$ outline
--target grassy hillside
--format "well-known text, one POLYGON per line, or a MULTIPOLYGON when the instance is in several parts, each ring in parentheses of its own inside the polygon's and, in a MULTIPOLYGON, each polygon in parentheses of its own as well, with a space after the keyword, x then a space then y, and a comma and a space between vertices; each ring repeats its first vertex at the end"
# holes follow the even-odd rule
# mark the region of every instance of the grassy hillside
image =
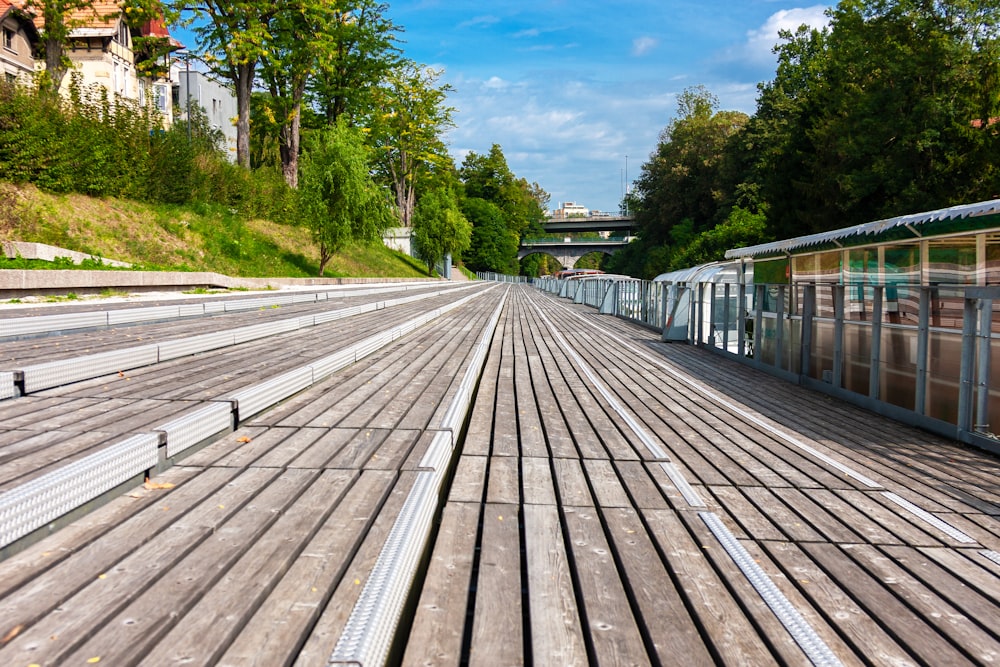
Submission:
MULTIPOLYGON (((318 252, 305 227, 280 225, 264 220, 244 220, 224 206, 193 206, 154 205, 114 199, 100 199, 79 195, 55 195, 42 192, 33 187, 0 183, 0 239, 43 243, 132 263, 149 270, 213 271, 234 276, 279 277, 313 277, 318 273, 318 252)), ((426 275, 424 265, 414 259, 376 244, 350 247, 331 260, 324 275, 331 277, 420 277, 426 275)), ((5 268, 1 257, 0 268, 5 268)))

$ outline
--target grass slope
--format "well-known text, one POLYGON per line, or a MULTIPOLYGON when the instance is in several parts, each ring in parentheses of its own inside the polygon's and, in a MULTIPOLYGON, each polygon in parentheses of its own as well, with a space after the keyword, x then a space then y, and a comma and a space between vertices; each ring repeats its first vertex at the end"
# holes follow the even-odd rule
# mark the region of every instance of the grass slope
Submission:
MULTIPOLYGON (((232 276, 276 277, 312 277, 318 274, 318 251, 306 227, 281 225, 265 220, 244 220, 225 207, 207 205, 188 207, 148 204, 116 199, 101 199, 78 195, 60 195, 45 193, 33 187, 0 183, 0 239, 42 243, 132 263, 149 270, 213 271, 232 276)), ((330 261, 324 275, 332 277, 426 277, 424 264, 380 244, 351 246, 330 261)), ((0 268, 23 268, 14 262, 5 262, 0 256, 0 268)))

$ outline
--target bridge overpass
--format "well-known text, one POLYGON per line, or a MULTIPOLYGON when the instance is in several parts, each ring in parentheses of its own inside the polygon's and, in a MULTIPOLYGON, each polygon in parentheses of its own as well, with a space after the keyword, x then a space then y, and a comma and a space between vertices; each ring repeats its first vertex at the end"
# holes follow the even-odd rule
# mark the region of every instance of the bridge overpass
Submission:
POLYGON ((593 232, 624 232, 630 236, 634 229, 634 216, 597 216, 595 217, 576 217, 557 219, 550 219, 543 224, 546 233, 570 233, 593 232))
POLYGON ((691 345, 663 345, 657 331, 521 286, 432 283, 185 298, 160 303, 4 308, 0 324, 0 398, 0 664, 382 665, 393 650, 395 665, 591 664, 755 665, 984 664, 1000 661, 1000 495, 997 458, 809 391, 691 345))
POLYGON ((547 254, 557 259, 561 264, 563 268, 572 268, 584 256, 593 252, 600 252, 611 255, 630 243, 628 239, 597 239, 573 240, 568 237, 562 238, 526 239, 521 243, 518 253, 519 260, 529 255, 537 253, 547 254))

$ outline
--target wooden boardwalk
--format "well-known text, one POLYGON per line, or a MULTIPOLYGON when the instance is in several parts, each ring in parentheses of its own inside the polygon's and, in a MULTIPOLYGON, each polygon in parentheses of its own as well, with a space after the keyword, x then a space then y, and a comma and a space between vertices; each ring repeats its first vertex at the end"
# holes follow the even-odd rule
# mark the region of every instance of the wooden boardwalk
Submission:
MULTIPOLYGON (((119 489, 114 498, 0 562, 0 665, 42 665, 326 665, 332 656, 351 656, 350 635, 410 514, 411 503, 428 479, 440 480, 430 531, 414 556, 412 584, 393 603, 378 607, 391 629, 386 660, 404 665, 700 665, 936 665, 995 664, 1000 658, 1000 465, 996 458, 888 421, 688 347, 660 344, 655 333, 520 286, 478 287, 118 374, 78 382, 0 403, 0 494, 91 448, 300 365, 442 302, 477 295, 429 323, 169 462, 146 483, 119 489), (476 389, 459 434, 453 425, 469 386, 476 389)), ((131 345, 117 335, 159 338, 192 333, 192 321, 0 344, 0 358, 13 360, 56 345, 71 350, 131 345)), ((221 316, 198 321, 201 326, 228 326, 221 316)))

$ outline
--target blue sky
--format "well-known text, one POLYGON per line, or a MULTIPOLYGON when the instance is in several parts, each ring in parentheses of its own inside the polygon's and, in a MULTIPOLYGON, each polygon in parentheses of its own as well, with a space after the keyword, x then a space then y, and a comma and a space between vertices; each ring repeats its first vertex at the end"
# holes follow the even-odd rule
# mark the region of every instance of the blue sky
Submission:
POLYGON ((779 28, 795 29, 799 24, 824 25, 826 6, 783 0, 643 0, 614 3, 585 0, 508 0, 494 3, 460 0, 390 1, 388 16, 405 28, 403 50, 409 59, 444 70, 443 80, 455 87, 449 98, 457 126, 448 136, 451 152, 459 164, 468 152, 486 153, 494 142, 500 145, 514 174, 540 184, 551 196, 551 207, 570 200, 598 210, 616 211, 622 195, 627 156, 628 180, 634 180, 656 145, 661 132, 676 112, 676 95, 688 87, 703 84, 719 98, 721 108, 754 112, 757 82, 773 79, 776 60, 771 52, 779 28))
MULTIPOLYGON (((757 82, 773 79, 776 60, 771 52, 780 28, 825 24, 825 5, 781 0, 637 0, 613 3, 590 0, 506 0, 502 2, 459 0, 389 0, 388 17, 404 28, 402 49, 407 58, 445 71, 441 79, 454 87, 448 103, 456 109, 456 127, 446 138, 457 164, 471 151, 486 153, 494 143, 500 145, 514 174, 538 184, 551 195, 551 208, 570 200, 594 209, 617 212, 626 177, 633 182, 676 110, 676 95, 688 87, 702 84, 719 98, 721 108, 754 113, 757 82)), ((192 47, 195 40, 183 31, 174 33, 192 47)))

